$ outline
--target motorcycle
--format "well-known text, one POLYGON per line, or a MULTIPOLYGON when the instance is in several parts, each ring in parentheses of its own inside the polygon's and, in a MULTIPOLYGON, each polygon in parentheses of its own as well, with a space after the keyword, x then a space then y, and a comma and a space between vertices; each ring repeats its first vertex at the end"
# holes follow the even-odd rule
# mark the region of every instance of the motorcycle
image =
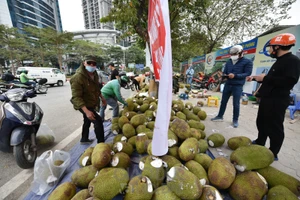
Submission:
POLYGON ((33 167, 37 156, 36 135, 40 126, 43 116, 43 112, 41 108, 34 102, 27 102, 27 98, 32 98, 36 96, 35 92, 32 90, 27 90, 23 88, 14 88, 16 89, 11 89, 4 93, 0 94, 0 105, 1 109, 0 116, 0 150, 4 152, 9 152, 13 151, 13 154, 19 167, 26 169, 33 167))
POLYGON ((207 79, 204 78, 201 80, 197 78, 193 77, 191 86, 193 87, 191 88, 202 89, 207 89, 207 79))
POLYGON ((205 88, 209 90, 213 90, 218 87, 219 83, 219 81, 214 79, 212 76, 210 76, 205 85, 205 88))
POLYGON ((42 78, 38 80, 34 79, 34 80, 36 83, 35 87, 21 83, 19 80, 10 81, 8 82, 4 82, 4 84, 1 84, 2 90, 4 91, 8 91, 9 89, 18 88, 24 88, 29 90, 32 89, 37 93, 39 93, 43 94, 47 93, 48 87, 46 85, 47 80, 46 78, 42 78))

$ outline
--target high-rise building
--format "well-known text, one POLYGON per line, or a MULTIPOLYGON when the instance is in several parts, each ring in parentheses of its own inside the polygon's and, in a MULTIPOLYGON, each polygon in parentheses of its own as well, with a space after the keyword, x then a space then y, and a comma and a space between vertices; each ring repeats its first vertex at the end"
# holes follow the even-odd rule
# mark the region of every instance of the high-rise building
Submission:
POLYGON ((111 9, 112 5, 112 0, 82 0, 82 4, 84 19, 85 29, 107 29, 111 30, 115 28, 114 27, 113 23, 100 23, 100 19, 108 15, 111 9))
POLYGON ((0 0, 0 24, 4 24, 10 26, 17 27, 22 33, 22 29, 26 26, 33 26, 43 28, 50 27, 62 33, 62 26, 59 7, 58 0, 0 0))

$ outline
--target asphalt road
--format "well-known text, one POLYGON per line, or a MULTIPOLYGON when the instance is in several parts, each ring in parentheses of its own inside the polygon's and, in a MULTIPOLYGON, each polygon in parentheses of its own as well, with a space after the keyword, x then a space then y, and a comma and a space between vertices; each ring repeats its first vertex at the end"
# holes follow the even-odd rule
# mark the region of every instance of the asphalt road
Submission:
MULTIPOLYGON (((66 82, 64 86, 60 87, 49 87, 47 94, 40 94, 36 97, 27 101, 34 101, 41 107, 44 112, 44 116, 42 121, 42 125, 45 129, 43 130, 50 130, 54 132, 55 138, 55 142, 53 145, 46 147, 39 147, 38 152, 39 155, 43 153, 43 152, 52 148, 58 143, 63 140, 77 130, 82 126, 82 115, 79 111, 75 111, 70 101, 71 95, 71 90, 69 82, 66 82)), ((2 170, 0 174, 0 188, 14 177, 20 173, 25 171, 16 165, 15 159, 12 153, 6 153, 0 152, 0 169, 2 170)), ((33 176, 23 182, 21 186, 5 199, 18 199, 28 191, 29 191, 30 186, 33 176)), ((81 138, 77 137, 66 146, 63 150, 67 151, 71 149, 76 142, 81 138)), ((132 91, 122 89, 122 93, 124 98, 130 97, 133 93, 132 91)), ((106 113, 107 119, 110 115, 111 111, 107 109, 106 113)), ((33 172, 30 169, 29 172, 33 172)))

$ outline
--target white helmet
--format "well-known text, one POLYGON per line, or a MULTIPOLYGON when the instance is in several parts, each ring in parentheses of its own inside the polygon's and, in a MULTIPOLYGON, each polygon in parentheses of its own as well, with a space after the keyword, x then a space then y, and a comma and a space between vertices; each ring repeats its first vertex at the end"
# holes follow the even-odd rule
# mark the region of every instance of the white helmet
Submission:
POLYGON ((243 47, 240 45, 236 45, 232 47, 231 48, 229 52, 231 54, 238 54, 242 52, 243 51, 243 47))

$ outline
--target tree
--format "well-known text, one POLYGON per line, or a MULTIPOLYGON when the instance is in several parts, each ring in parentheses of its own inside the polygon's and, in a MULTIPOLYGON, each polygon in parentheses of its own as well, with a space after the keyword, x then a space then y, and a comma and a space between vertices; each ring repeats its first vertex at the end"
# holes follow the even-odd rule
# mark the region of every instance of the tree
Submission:
POLYGON ((128 63, 145 64, 145 54, 144 50, 140 49, 137 45, 134 45, 132 46, 128 49, 125 51, 126 59, 126 66, 128 63))
POLYGON ((288 11, 291 7, 291 5, 296 0, 225 0, 221 1, 217 0, 211 0, 207 1, 199 0, 195 0, 190 2, 196 9, 189 10, 191 14, 190 17, 192 27, 199 30, 207 36, 208 41, 204 48, 206 53, 212 52, 219 44, 228 44, 239 43, 257 36, 261 33, 277 25, 280 20, 288 18, 288 11))
POLYGON ((0 25, 0 43, 2 47, 0 50, 0 55, 2 55, 4 59, 6 59, 10 60, 11 64, 11 70, 14 75, 15 73, 15 66, 20 64, 24 58, 28 56, 27 52, 27 43, 24 37, 20 34, 16 28, 10 28, 4 25, 0 25))
POLYGON ((106 55, 111 59, 109 60, 117 63, 115 64, 121 64, 123 59, 124 59, 124 53, 122 49, 120 48, 122 47, 116 46, 109 46, 105 47, 106 51, 106 55))

